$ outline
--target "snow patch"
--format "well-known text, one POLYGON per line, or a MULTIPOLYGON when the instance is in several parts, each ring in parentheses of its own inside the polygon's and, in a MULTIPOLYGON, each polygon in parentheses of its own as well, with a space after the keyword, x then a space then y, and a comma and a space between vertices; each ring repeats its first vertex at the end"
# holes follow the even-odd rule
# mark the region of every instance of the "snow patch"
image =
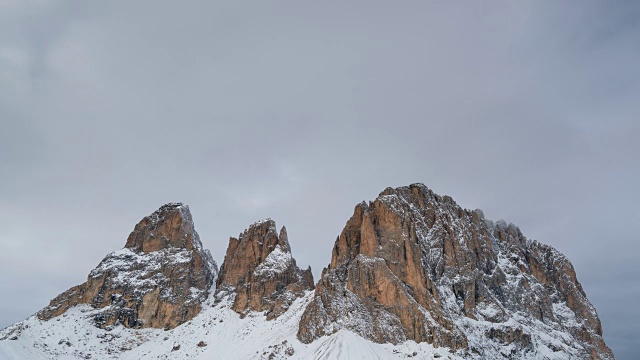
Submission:
POLYGON ((283 251, 280 245, 277 245, 271 253, 267 256, 263 262, 256 267, 253 273, 254 276, 270 276, 281 273, 285 271, 291 266, 292 262, 292 256, 290 252, 283 251))

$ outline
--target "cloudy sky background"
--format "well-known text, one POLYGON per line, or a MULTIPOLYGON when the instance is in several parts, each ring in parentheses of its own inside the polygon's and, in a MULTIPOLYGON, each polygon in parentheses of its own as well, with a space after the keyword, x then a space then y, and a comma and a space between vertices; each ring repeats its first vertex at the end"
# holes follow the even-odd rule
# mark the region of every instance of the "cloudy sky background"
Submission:
POLYGON ((357 202, 374 199, 385 187, 422 182, 438 193, 451 195, 462 207, 483 209, 487 217, 515 222, 527 236, 555 246, 571 259, 588 296, 600 313, 606 340, 620 360, 640 358, 637 342, 640 319, 640 242, 640 119, 640 5, 636 2, 413 2, 261 1, 256 3, 207 1, 50 1, 0 0, 0 263, 0 328, 28 317, 70 286, 80 283, 108 252, 122 247, 135 223, 164 203, 178 201, 189 204, 203 242, 221 264, 229 236, 236 235, 253 222, 269 216, 286 227, 299 265, 311 264, 316 277, 329 261, 332 245, 357 202))

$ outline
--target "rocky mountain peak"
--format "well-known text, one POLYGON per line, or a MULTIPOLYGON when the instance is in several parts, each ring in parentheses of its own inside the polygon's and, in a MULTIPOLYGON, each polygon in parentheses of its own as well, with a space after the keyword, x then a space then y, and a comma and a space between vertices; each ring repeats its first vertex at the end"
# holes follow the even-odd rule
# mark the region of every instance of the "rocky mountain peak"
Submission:
POLYGON ((276 224, 271 218, 253 224, 236 238, 230 238, 226 254, 217 283, 219 297, 231 294, 235 297, 232 309, 243 315, 248 311, 266 311, 269 319, 275 318, 285 311, 296 298, 303 295, 305 290, 314 289, 313 280, 310 268, 306 270, 299 269, 295 260, 292 256, 286 228, 282 227, 278 235, 276 224))
POLYGON ((602 327, 594 306, 589 302, 569 260, 556 249, 525 237, 517 226, 501 220, 494 222, 485 218, 483 211, 463 209, 451 197, 438 195, 422 184, 383 189, 375 200, 357 204, 333 246, 330 262, 315 286, 310 267, 301 271, 294 258, 285 226, 279 229, 271 218, 253 223, 237 237, 231 237, 219 275, 210 253, 202 247, 187 205, 168 203, 140 221, 128 237, 125 247, 106 256, 84 282, 60 295, 34 317, 0 331, 0 355, 15 354, 12 358, 83 356, 95 352, 105 358, 176 357, 182 352, 183 357, 266 358, 429 358, 443 357, 459 359, 615 359, 602 337, 602 327), (117 329, 114 325, 136 328, 161 328, 173 331, 117 329), (54 340, 60 332, 75 337, 54 340), (46 321, 63 314, 57 321, 46 321))
POLYGON ((291 252, 291 247, 289 243, 288 238, 287 231, 285 226, 283 226, 280 231, 279 236, 280 245, 283 249, 283 250, 287 252, 291 252))
POLYGON ((128 238, 125 247, 137 252, 142 252, 147 253, 169 248, 177 248, 190 250, 203 248, 197 236, 194 236, 195 232, 191 213, 188 206, 181 203, 169 203, 162 206, 150 215, 143 218, 135 227, 128 238))
POLYGON ((599 320, 594 308, 587 299, 568 260, 553 248, 527 239, 515 225, 485 220, 482 211, 462 209, 450 196, 439 196, 422 184, 413 184, 409 186, 385 189, 373 202, 358 204, 335 243, 330 264, 323 271, 312 300, 303 314, 299 325, 298 338, 306 343, 342 329, 350 330, 377 343, 391 342, 395 344, 410 340, 426 342, 486 358, 509 356, 521 357, 541 351, 562 352, 578 358, 613 358, 611 351, 604 343, 599 320))
POLYGON ((206 298, 217 276, 217 267, 209 251, 203 249, 198 235, 195 230, 188 206, 178 203, 171 203, 162 206, 156 211, 139 222, 129 236, 124 248, 107 255, 89 275, 85 283, 74 287, 52 300, 48 306, 37 314, 40 319, 47 320, 60 315, 73 306, 87 304, 98 310, 94 315, 95 324, 100 327, 104 327, 116 324, 137 328, 146 327, 172 328, 192 318, 200 312, 201 304, 206 298))

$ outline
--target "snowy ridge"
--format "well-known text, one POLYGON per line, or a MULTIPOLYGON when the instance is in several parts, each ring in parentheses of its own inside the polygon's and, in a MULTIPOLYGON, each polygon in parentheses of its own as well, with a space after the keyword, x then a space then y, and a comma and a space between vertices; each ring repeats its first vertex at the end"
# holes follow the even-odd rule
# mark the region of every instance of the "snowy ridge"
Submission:
POLYGON ((292 264, 292 256, 290 252, 283 251, 280 245, 277 245, 271 253, 266 257, 264 261, 257 266, 253 273, 254 276, 269 276, 281 273, 288 269, 292 264))
MULTIPOLYGON (((170 248, 148 253, 137 253, 127 248, 124 248, 113 252, 103 259, 99 265, 88 274, 92 278, 111 275, 109 285, 113 288, 129 288, 142 295, 159 287, 164 290, 160 293, 160 298, 169 298, 173 296, 170 287, 165 286, 170 280, 160 270, 164 268, 176 267, 176 265, 192 262, 193 251, 175 248, 170 248)), ((200 289, 192 288, 190 300, 200 299, 206 292, 200 289)), ((214 262, 211 266, 215 268, 214 262)))
POLYGON ((192 320, 170 331, 159 329, 131 329, 120 326, 102 330, 92 325, 91 320, 95 310, 88 306, 78 306, 71 309, 64 315, 49 321, 42 321, 33 316, 0 332, 0 359, 132 359, 227 359, 231 360, 266 359, 348 359, 352 360, 426 358, 461 359, 448 353, 446 348, 435 349, 430 344, 409 342, 396 346, 389 344, 376 344, 347 331, 340 331, 308 345, 300 343, 296 337, 297 327, 303 310, 313 296, 309 291, 306 296, 297 299, 286 313, 274 320, 268 321, 263 313, 252 312, 242 318, 230 308, 231 302, 229 298, 215 305, 212 298, 205 305, 203 311, 192 320))
POLYGON ((275 225, 275 223, 271 218, 268 218, 264 219, 256 221, 249 226, 249 228, 254 228, 259 227, 264 224, 269 224, 269 231, 274 231, 272 232, 277 233, 275 225))

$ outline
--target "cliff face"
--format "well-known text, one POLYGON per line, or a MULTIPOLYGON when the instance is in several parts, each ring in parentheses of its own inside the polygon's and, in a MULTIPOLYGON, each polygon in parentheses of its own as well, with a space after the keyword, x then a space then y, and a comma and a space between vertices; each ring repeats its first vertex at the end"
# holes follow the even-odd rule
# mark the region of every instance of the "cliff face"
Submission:
POLYGON ((306 344, 344 328, 378 343, 390 342, 395 344, 410 340, 448 347, 463 353, 484 356, 526 356, 540 351, 565 352, 579 358, 612 359, 613 355, 602 339, 602 328, 594 307, 588 301, 569 261, 553 248, 525 238, 518 228, 503 222, 493 223, 484 219, 482 212, 462 209, 450 197, 437 195, 420 183, 408 187, 388 188, 373 202, 359 204, 335 243, 330 264, 324 270, 316 288, 314 298, 303 314, 299 325, 298 338, 306 344))
POLYGON ((515 225, 486 220, 481 210, 464 210, 448 196, 439 196, 421 184, 386 189, 372 202, 359 204, 334 244, 330 262, 315 287, 311 270, 300 270, 293 256, 285 227, 278 232, 274 220, 256 222, 229 243, 219 275, 210 253, 202 247, 187 205, 169 203, 138 223, 123 248, 108 255, 89 275, 87 281, 61 294, 35 316, 0 332, 0 354, 23 354, 22 358, 34 357, 20 340, 50 357, 96 349, 100 354, 136 357, 146 354, 142 344, 155 341, 159 334, 142 340, 142 332, 136 332, 136 339, 110 336, 96 345, 94 339, 105 339, 112 326, 171 329, 188 322, 163 338, 175 341, 160 357, 180 350, 180 343, 188 344, 204 355, 207 341, 221 348, 237 342, 247 347, 245 352, 227 352, 225 357, 262 358, 268 355, 307 358, 333 357, 392 358, 446 356, 458 359, 535 359, 615 359, 603 340, 601 322, 578 281, 571 263, 555 249, 526 238, 515 225), (61 332, 76 335, 75 327, 88 323, 81 333, 97 335, 74 339, 82 342, 77 351, 59 347, 66 341, 54 338, 61 332), (77 308, 56 321, 46 321, 82 304, 91 305, 77 308), (136 353, 126 353, 134 342, 141 349, 136 353), (266 319, 258 315, 244 318, 251 312, 264 312, 266 319), (205 301, 214 290, 216 302, 205 301), (357 349, 347 349, 354 341, 360 344, 357 349), (51 342, 35 345, 39 338, 51 342), (380 345, 364 341, 353 333, 380 345), (7 343, 15 340, 19 347, 7 343))
POLYGON ((94 316, 95 325, 102 327, 117 324, 137 328, 173 328, 191 319, 199 313, 217 274, 217 267, 208 250, 204 250, 195 229, 188 206, 179 204, 166 204, 155 212, 141 220, 130 235, 124 248, 107 255, 89 275, 85 283, 74 287, 53 299, 49 305, 37 314, 40 319, 47 320, 60 315, 77 304, 88 304, 97 309, 104 309, 94 316))
POLYGON ((232 308, 242 315, 249 311, 266 311, 267 319, 272 319, 277 317, 287 310, 293 301, 304 294, 305 290, 313 290, 314 284, 311 269, 300 270, 291 254, 291 249, 284 226, 278 235, 275 222, 269 219, 261 222, 254 223, 237 238, 231 238, 217 283, 219 297, 230 294, 235 296, 232 308))

